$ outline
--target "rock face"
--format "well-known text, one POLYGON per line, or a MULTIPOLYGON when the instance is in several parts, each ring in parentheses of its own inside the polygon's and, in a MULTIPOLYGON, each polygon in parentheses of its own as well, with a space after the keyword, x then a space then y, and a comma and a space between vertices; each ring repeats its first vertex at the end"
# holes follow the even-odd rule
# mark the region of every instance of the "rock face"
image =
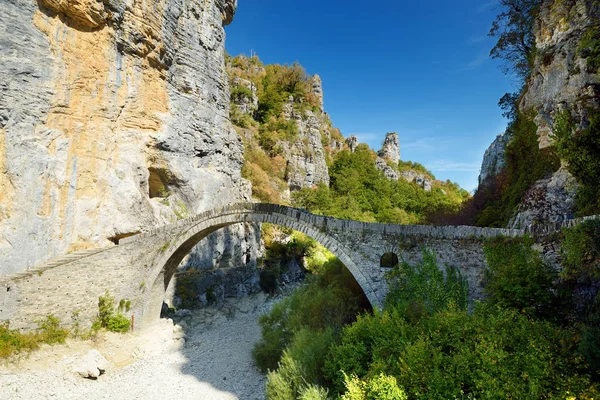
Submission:
POLYGON ((398 163, 400 160, 400 146, 398 134, 394 132, 390 133, 387 133, 382 148, 378 153, 379 156, 385 159, 388 159, 394 163, 398 163))
POLYGON ((375 165, 377 169, 383 172, 386 178, 394 180, 398 180, 399 178, 398 172, 388 165, 385 160, 380 157, 377 157, 375 161, 375 165))
POLYGON ((422 188, 428 192, 432 190, 432 183, 430 179, 423 174, 419 173, 414 170, 410 170, 398 171, 391 167, 385 160, 378 156, 375 161, 375 166, 378 170, 382 171, 387 179, 397 180, 401 178, 409 182, 415 182, 418 186, 422 188))
POLYGON ((324 114, 324 94, 322 86, 322 81, 319 75, 313 75, 310 80, 312 91, 313 95, 314 94, 318 101, 319 111, 324 114))
MULTIPOLYGON (((584 128, 590 123, 587 119, 587 109, 600 107, 600 74, 589 63, 584 39, 597 37, 600 8, 597 3, 585 0, 572 0, 568 1, 543 1, 535 26, 536 56, 532 70, 519 105, 520 112, 534 112, 534 121, 537 127, 538 142, 541 150, 553 144, 551 135, 555 119, 563 110, 568 110, 576 123, 576 129, 584 128)), ((570 215, 573 204, 574 181, 564 167, 549 178, 538 181, 528 191, 510 223, 511 226, 522 226, 533 221, 559 221, 570 215)), ((503 163, 503 153, 510 138, 498 137, 486 153, 479 181, 480 185, 489 176, 501 170, 503 163)))
MULTIPOLYGON (((229 91, 224 65, 224 24, 231 21, 237 4, 236 0, 172 0, 162 1, 86 0, 75 2, 63 0, 10 0, 0 3, 0 172, 0 274, 20 271, 60 254, 76 250, 107 245, 122 238, 218 205, 249 199, 249 185, 241 177, 243 144, 229 122, 229 91)), ((229 234, 244 237, 246 228, 234 228, 229 234)))
POLYGON ((298 129, 298 138, 293 142, 282 142, 283 150, 287 157, 287 170, 285 178, 291 191, 295 191, 304 188, 309 188, 321 183, 323 183, 328 186, 330 182, 324 147, 322 141, 322 132, 327 131, 329 127, 327 123, 327 116, 324 114, 307 110, 301 113, 298 112, 293 108, 294 100, 291 96, 289 101, 284 107, 284 117, 289 120, 294 120, 298 129))
POLYGON ((532 224, 552 222, 560 222, 574 218, 572 211, 575 195, 575 179, 564 169, 562 168, 549 178, 537 181, 526 193, 521 203, 518 208, 515 216, 509 223, 509 228, 521 228, 532 224))
POLYGON ((582 38, 592 32, 600 17, 600 8, 593 2, 582 0, 555 2, 544 2, 537 21, 535 35, 538 55, 525 93, 520 104, 520 110, 534 109, 537 114, 534 121, 537 125, 540 149, 547 147, 553 142, 550 137, 553 121, 557 113, 568 107, 575 114, 576 120, 582 120, 585 108, 598 105, 600 94, 600 78, 597 72, 590 69, 580 46, 582 38))
POLYGON ((350 135, 346 140, 346 144, 347 144, 351 152, 354 152, 356 149, 359 143, 359 139, 354 135, 350 135))
POLYGON ((250 81, 239 77, 235 77, 232 83, 234 87, 241 88, 245 88, 252 95, 241 94, 235 98, 231 98, 237 108, 241 113, 246 114, 252 116, 258 108, 258 102, 257 89, 255 85, 250 81))
POLYGON ((506 147, 510 141, 511 138, 509 134, 505 133, 500 133, 484 153, 484 155, 478 181, 480 186, 487 178, 496 176, 501 172, 505 165, 505 155, 506 147))

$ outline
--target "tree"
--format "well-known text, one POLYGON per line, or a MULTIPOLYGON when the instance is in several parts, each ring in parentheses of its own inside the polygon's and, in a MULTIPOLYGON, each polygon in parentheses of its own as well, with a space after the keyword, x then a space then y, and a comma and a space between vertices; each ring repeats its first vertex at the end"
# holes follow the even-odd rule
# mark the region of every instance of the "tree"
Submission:
POLYGON ((522 81, 526 80, 530 73, 535 53, 535 43, 534 30, 535 20, 543 0, 499 0, 502 10, 493 23, 488 36, 499 38, 497 42, 490 52, 491 57, 495 59, 499 58, 507 61, 501 68, 504 74, 513 73, 522 81))

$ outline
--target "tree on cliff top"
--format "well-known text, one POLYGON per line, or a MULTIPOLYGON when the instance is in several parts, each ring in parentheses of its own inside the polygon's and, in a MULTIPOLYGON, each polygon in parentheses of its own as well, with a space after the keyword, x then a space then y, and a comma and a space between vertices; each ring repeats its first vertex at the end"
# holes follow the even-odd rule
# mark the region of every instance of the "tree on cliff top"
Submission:
POLYGON ((514 73, 520 81, 525 81, 530 73, 535 53, 535 41, 534 30, 535 20, 543 0, 499 0, 502 11, 493 22, 488 36, 499 38, 497 42, 490 52, 491 57, 495 59, 499 58, 507 61, 501 68, 505 74, 514 73))

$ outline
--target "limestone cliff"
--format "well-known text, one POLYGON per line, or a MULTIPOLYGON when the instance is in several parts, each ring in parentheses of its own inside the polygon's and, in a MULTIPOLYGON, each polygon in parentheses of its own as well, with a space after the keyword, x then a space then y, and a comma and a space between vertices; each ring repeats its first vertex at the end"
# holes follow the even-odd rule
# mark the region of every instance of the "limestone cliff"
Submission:
MULTIPOLYGON (((576 134, 590 125, 589 111, 600 107, 600 80, 597 45, 600 35, 600 5, 597 1, 581 0, 543 0, 534 27, 535 47, 531 72, 519 97, 518 106, 520 114, 532 117, 537 133, 538 143, 544 154, 558 154, 554 145, 553 131, 557 128, 557 122, 566 112, 573 121, 572 134, 576 134)), ((546 176, 531 185, 513 214, 509 226, 513 227, 526 225, 536 222, 556 222, 572 216, 577 183, 570 173, 568 163, 562 158, 562 167, 551 176, 546 176)), ((497 175, 504 166, 504 152, 512 137, 507 141, 505 136, 499 136, 486 153, 480 177, 480 185, 486 177, 497 175)))
MULTIPOLYGON (((296 112, 293 106, 294 100, 292 97, 289 103, 285 105, 284 114, 286 119, 295 121, 299 133, 297 138, 293 141, 282 142, 283 152, 287 157, 287 166, 286 179, 291 191, 312 187, 320 183, 329 185, 329 173, 326 161, 325 151, 322 140, 322 134, 327 135, 327 126, 328 121, 326 115, 319 111, 307 110, 303 112, 296 112)), ((321 95, 319 108, 322 109, 322 91, 319 78, 316 88, 321 95)))
POLYGON ((600 96, 600 77, 597 69, 587 62, 589 56, 582 45, 584 38, 589 35, 598 35, 598 26, 600 22, 600 6, 598 2, 586 0, 552 1, 545 0, 543 4, 535 26, 536 52, 535 63, 519 107, 522 111, 532 109, 536 112, 535 121, 537 128, 540 148, 545 148, 552 144, 551 134, 554 120, 559 112, 565 109, 571 110, 580 124, 585 124, 586 108, 598 105, 600 96))
POLYGON ((382 147, 380 151, 378 152, 378 156, 385 159, 388 159, 394 163, 398 163, 400 160, 400 146, 398 134, 394 132, 389 132, 391 133, 387 133, 382 147))
MULTIPOLYGON (((250 198, 249 185, 242 178, 243 144, 229 122, 229 87, 224 65, 224 25, 232 20, 238 0, 143 0, 132 2, 121 0, 7 0, 0 4, 0 164, 0 274, 19 271, 57 255, 80 249, 108 245, 124 237, 215 206, 250 198)), ((230 234, 248 236, 242 226, 230 234)))
POLYGON ((510 134, 502 133, 497 136, 490 146, 486 150, 484 154, 478 181, 479 185, 486 181, 488 178, 497 176, 501 172, 505 165, 505 157, 506 147, 509 142, 511 137, 510 134))
POLYGON ((229 57, 226 64, 231 88, 231 111, 232 119, 239 133, 244 139, 246 149, 244 175, 253 182, 253 191, 254 197, 264 202, 289 204, 291 200, 291 193, 300 189, 313 187, 321 183, 329 186, 328 156, 344 148, 343 137, 332 125, 323 105, 324 96, 321 78, 317 75, 309 76, 299 64, 287 65, 264 65, 257 56, 249 57, 241 55, 236 57, 229 57))

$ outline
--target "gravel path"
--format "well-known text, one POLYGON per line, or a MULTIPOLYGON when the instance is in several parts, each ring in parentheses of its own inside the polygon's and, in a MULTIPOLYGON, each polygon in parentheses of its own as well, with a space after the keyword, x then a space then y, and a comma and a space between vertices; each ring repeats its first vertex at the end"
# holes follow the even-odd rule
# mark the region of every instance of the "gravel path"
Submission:
POLYGON ((254 400, 264 399, 265 378, 254 366, 250 353, 253 346, 260 338, 258 317, 270 309, 276 300, 268 299, 262 294, 228 302, 219 310, 213 308, 195 312, 174 326, 170 320, 163 320, 141 333, 122 335, 106 333, 94 341, 72 341, 64 345, 44 348, 16 364, 0 366, 0 399, 161 399, 196 399, 227 400, 231 399, 254 400), (96 349, 111 362, 112 367, 95 381, 82 378, 73 372, 73 365, 90 349, 96 349))

